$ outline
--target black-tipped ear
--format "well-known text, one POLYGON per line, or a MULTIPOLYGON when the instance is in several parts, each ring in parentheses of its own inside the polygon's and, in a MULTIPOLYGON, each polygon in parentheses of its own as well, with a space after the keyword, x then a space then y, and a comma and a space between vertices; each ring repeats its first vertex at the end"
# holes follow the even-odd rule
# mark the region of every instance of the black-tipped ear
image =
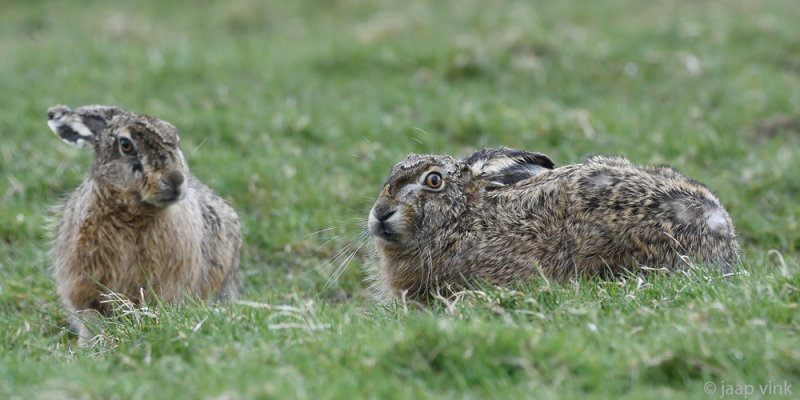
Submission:
POLYGON ((71 111, 68 107, 61 105, 48 108, 48 125, 52 131, 66 143, 79 148, 88 143, 93 143, 96 137, 108 124, 115 115, 125 112, 117 107, 111 106, 83 106, 71 111))
POLYGON ((502 147, 497 149, 483 149, 467 157, 463 161, 469 166, 474 178, 486 182, 481 189, 489 191, 524 180, 554 168, 554 163, 549 157, 541 153, 518 150, 502 147))

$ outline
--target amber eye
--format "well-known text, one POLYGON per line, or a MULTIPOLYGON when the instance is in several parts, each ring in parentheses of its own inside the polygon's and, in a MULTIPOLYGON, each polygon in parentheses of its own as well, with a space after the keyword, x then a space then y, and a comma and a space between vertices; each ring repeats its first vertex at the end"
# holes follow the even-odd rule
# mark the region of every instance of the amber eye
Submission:
POLYGON ((442 186, 443 180, 442 176, 437 172, 432 172, 427 175, 427 176, 425 180, 425 183, 428 187, 436 189, 440 188, 442 186))
POLYGON ((129 139, 125 138, 120 138, 120 148, 124 153, 129 154, 133 153, 134 149, 133 143, 129 139))

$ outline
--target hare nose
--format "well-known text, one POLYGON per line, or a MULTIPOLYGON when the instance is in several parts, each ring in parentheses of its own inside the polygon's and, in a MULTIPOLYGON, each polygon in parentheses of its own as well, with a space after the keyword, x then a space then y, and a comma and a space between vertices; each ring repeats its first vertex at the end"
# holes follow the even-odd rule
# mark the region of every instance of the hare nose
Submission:
POLYGON ((376 208, 374 212, 375 216, 375 220, 376 219, 380 222, 385 222, 395 214, 395 210, 393 210, 390 208, 386 208, 380 207, 382 208, 376 208))
POLYGON ((380 211, 376 211, 376 219, 380 222, 384 222, 388 220, 389 218, 395 214, 395 210, 382 210, 380 211))
POLYGON ((173 188, 177 188, 184 182, 185 178, 181 172, 174 171, 165 175, 163 179, 164 183, 173 188))

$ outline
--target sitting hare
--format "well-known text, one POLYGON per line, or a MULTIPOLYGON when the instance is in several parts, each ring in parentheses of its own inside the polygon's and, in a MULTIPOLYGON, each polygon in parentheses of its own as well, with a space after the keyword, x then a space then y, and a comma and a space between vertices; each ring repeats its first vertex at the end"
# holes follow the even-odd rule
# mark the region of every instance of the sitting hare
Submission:
POLYGON ((620 157, 592 156, 584 163, 553 169, 554 163, 543 154, 501 148, 483 150, 461 160, 445 155, 411 155, 393 167, 368 217, 368 229, 375 239, 378 259, 370 274, 374 289, 383 300, 402 295, 413 300, 426 300, 435 290, 460 288, 476 279, 503 286, 543 273, 546 277, 564 281, 577 275, 615 274, 630 269, 635 265, 674 270, 696 260, 729 272, 738 260, 738 247, 731 218, 709 189, 668 167, 639 167, 620 157))
POLYGON ((242 239, 240 223, 234 210, 207 187, 190 175, 186 161, 178 146, 178 133, 174 125, 156 118, 127 112, 117 107, 92 105, 71 110, 63 105, 48 109, 49 126, 65 143, 79 147, 88 144, 94 149, 95 159, 90 175, 57 210, 60 215, 52 257, 54 273, 59 295, 73 315, 72 321, 83 343, 90 335, 91 326, 82 322, 95 319, 97 314, 108 315, 111 309, 102 294, 108 291, 122 294, 134 302, 154 294, 164 301, 179 301, 182 295, 223 298, 237 296, 239 284, 239 261, 242 239))

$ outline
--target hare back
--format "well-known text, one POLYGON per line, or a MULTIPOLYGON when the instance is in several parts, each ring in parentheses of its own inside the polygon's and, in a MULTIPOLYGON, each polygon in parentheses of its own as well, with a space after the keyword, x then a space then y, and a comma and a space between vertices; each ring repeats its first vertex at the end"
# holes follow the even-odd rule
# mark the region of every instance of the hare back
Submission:
POLYGON ((551 260, 542 260, 542 267, 551 266, 553 276, 567 276, 575 272, 592 274, 602 271, 618 272, 636 265, 674 269, 685 267, 690 261, 698 261, 730 271, 736 262, 738 249, 732 220, 719 201, 708 188, 668 167, 638 167, 619 157, 608 158, 592 157, 584 164, 563 167, 547 172, 513 188, 504 195, 519 196, 526 205, 526 220, 537 226, 537 221, 548 221, 553 224, 551 232, 558 236, 559 249, 550 253, 551 260))

